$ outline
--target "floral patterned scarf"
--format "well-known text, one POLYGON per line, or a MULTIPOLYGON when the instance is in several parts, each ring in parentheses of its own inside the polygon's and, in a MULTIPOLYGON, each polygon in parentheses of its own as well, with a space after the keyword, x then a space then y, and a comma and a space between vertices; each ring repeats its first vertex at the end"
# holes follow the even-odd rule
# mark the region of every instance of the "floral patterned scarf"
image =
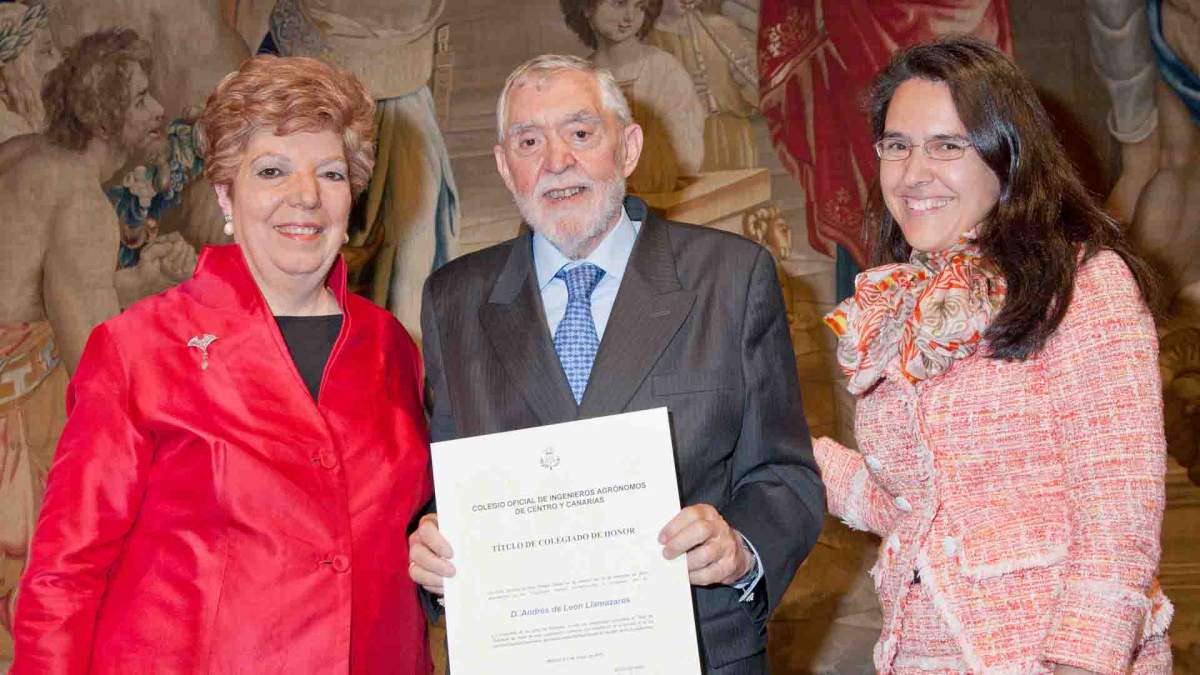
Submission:
POLYGON ((879 266, 857 275, 854 296, 845 300, 825 317, 825 322, 838 337, 837 359, 848 378, 847 389, 857 395, 867 391, 879 381, 893 362, 907 381, 914 383, 943 373, 957 360, 974 353, 981 341, 983 333, 1003 304, 1006 290, 1005 280, 997 267, 983 258, 972 240, 965 238, 951 249, 931 253, 914 251, 909 262, 879 266))

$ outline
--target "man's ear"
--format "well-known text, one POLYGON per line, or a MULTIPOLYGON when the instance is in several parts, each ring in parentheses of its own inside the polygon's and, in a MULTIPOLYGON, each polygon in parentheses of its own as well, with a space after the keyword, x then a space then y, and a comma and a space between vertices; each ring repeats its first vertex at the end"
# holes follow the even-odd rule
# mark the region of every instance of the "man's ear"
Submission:
POLYGON ((213 186, 215 191, 218 203, 224 215, 228 217, 232 216, 233 210, 231 198, 229 194, 229 185, 217 184, 213 186))
POLYGON ((632 174, 636 167, 643 147, 643 129, 636 123, 630 123, 623 131, 624 156, 622 164, 623 175, 627 178, 632 174))
POLYGON ((503 145, 501 144, 496 144, 493 149, 497 169, 510 193, 516 194, 515 186, 508 165, 503 145))

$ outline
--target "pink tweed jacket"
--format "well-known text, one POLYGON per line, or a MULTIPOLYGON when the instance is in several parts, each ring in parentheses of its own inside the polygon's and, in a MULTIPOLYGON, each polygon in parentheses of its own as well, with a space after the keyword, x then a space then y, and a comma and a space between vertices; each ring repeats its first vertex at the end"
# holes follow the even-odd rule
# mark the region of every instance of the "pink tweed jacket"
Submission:
POLYGON ((828 493, 829 511, 852 526, 884 537, 873 575, 883 611, 883 632, 873 654, 878 672, 892 671, 900 623, 897 610, 916 569, 974 673, 1042 673, 1054 662, 1103 673, 1170 672, 1170 655, 1165 636, 1172 609, 1153 581, 1159 559, 1164 496, 1165 447, 1155 329, 1128 269, 1116 254, 1105 250, 1081 267, 1067 316, 1041 353, 1025 362, 1003 362, 977 353, 958 362, 946 374, 910 385, 895 370, 857 403, 856 434, 861 453, 820 438, 815 449, 828 493))

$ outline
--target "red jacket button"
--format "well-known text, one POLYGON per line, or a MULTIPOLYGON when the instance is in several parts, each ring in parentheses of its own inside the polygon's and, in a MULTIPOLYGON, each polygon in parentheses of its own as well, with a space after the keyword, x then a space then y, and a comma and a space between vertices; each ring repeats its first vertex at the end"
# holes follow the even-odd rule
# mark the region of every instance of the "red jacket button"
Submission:
POLYGON ((350 561, 348 557, 343 555, 337 555, 333 557, 331 566, 334 571, 340 573, 346 573, 350 568, 350 561))
POLYGON ((323 448, 314 451, 310 459, 313 464, 318 464, 326 469, 334 469, 337 465, 337 456, 323 448))

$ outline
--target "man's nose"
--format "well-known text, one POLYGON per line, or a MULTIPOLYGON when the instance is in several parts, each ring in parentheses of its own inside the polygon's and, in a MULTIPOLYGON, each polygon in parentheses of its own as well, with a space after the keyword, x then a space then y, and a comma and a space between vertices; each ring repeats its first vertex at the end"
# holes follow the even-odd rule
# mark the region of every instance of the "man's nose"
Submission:
POLYGON ((570 145, 561 139, 551 136, 547 143, 546 168, 549 171, 556 174, 561 173, 571 168, 576 164, 576 160, 573 149, 570 145))

